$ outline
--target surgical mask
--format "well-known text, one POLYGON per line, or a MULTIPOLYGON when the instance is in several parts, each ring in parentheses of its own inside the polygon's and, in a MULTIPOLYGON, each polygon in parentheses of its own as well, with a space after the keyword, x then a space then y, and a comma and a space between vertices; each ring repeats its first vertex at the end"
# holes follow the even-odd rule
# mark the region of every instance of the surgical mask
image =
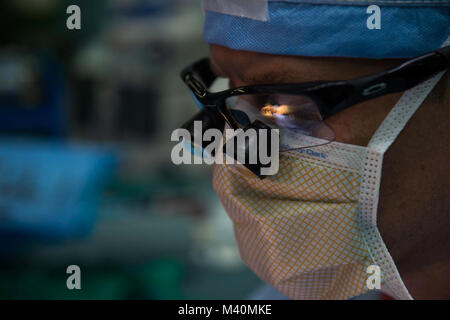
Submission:
POLYGON ((367 282, 368 277, 367 268, 373 264, 381 269, 382 290, 397 299, 412 299, 402 280, 377 228, 377 209, 382 168, 383 155, 441 77, 442 73, 405 92, 373 136, 367 147, 334 142, 308 149, 302 149, 280 154, 280 172, 261 181, 242 166, 215 165, 213 185, 234 225, 235 233, 241 258, 257 275, 285 295, 293 299, 347 299, 368 291, 367 282))

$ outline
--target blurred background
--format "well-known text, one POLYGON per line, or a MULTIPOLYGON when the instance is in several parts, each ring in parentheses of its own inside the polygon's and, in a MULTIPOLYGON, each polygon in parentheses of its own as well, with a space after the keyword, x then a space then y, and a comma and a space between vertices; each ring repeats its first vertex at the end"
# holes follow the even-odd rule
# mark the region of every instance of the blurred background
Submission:
POLYGON ((195 113, 197 108, 179 77, 180 70, 198 58, 208 55, 208 48, 202 39, 203 14, 199 0, 2 0, 0 6, 1 41, 0 46, 0 299, 246 299, 261 283, 241 262, 234 239, 232 225, 211 186, 211 166, 202 165, 174 166, 169 158, 174 143, 169 141, 171 133, 195 113), (81 30, 68 30, 66 9, 73 3, 81 8, 81 30), (73 264, 81 267, 81 290, 68 290, 66 268, 73 264))

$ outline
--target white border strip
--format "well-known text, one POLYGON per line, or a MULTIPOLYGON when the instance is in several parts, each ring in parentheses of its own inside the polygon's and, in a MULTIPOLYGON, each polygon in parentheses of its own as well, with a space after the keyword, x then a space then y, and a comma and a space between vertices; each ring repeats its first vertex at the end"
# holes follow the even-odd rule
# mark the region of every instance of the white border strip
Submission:
POLYGON ((213 11, 215 12, 241 17, 262 21, 268 21, 268 0, 206 0, 202 0, 202 4, 203 10, 213 11))

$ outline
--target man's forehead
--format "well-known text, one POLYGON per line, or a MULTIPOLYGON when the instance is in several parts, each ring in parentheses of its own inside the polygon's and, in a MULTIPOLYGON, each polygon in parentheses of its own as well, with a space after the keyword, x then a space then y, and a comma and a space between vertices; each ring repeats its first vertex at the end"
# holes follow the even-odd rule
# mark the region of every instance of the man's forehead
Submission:
MULTIPOLYGON (((219 76, 238 79, 245 83, 252 84, 287 82, 297 81, 298 77, 295 72, 289 72, 290 68, 294 65, 294 59, 298 60, 300 57, 294 57, 274 55, 255 52, 230 49, 222 46, 211 45, 211 53, 210 58, 213 71, 219 76)), ((296 71, 301 72, 297 67, 296 71)))
POLYGON ((233 76, 244 77, 244 74, 249 72, 249 70, 253 68, 262 58, 263 54, 253 52, 237 50, 230 49, 226 47, 215 45, 211 45, 211 54, 210 58, 212 67, 214 71, 221 75, 224 75, 229 77, 233 75, 233 76))
POLYGON ((231 49, 223 46, 211 45, 211 50, 210 59, 213 72, 222 77, 233 78, 248 84, 299 82, 322 80, 341 80, 368 74, 390 67, 399 63, 399 59, 385 59, 381 60, 369 59, 332 58, 320 57, 307 57, 276 55, 231 49))

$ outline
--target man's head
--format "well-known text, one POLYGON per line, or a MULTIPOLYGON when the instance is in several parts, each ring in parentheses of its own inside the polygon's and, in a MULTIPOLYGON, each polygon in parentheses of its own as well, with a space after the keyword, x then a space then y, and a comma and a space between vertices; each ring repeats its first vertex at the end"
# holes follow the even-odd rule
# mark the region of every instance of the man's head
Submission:
MULTIPOLYGON (((448 235, 450 220, 448 213, 450 209, 450 175, 447 162, 450 156, 450 148, 448 148, 450 119, 448 107, 450 103, 450 76, 446 75, 426 100, 386 155, 381 186, 378 225, 383 238, 395 261, 405 283, 413 296, 417 298, 450 298, 450 282, 442 281, 450 270, 450 261, 447 253, 450 247, 448 235)), ((381 59, 318 58, 274 55, 229 49, 222 46, 212 45, 210 58, 213 70, 219 75, 230 80, 230 87, 259 84, 351 79, 386 69, 402 62, 398 59, 381 59)), ((366 146, 378 127, 403 93, 384 96, 356 105, 337 114, 326 120, 336 134, 336 141, 357 145, 366 146)))
MULTIPOLYGON (((349 20, 337 20, 336 24, 348 23, 344 30, 355 28, 354 34, 343 34, 341 29, 332 39, 326 37, 333 28, 333 15, 330 11, 330 6, 302 4, 297 6, 290 4, 269 4, 268 22, 207 11, 207 20, 205 30, 207 41, 211 43, 211 66, 216 75, 230 79, 230 87, 246 86, 259 84, 346 80, 367 75, 390 68, 401 63, 408 57, 428 51, 425 45, 439 47, 443 36, 435 34, 427 40, 425 31, 419 26, 407 26, 395 20, 392 15, 404 18, 428 13, 437 17, 438 24, 448 7, 433 10, 429 8, 386 8, 387 22, 384 28, 404 27, 410 34, 409 42, 404 39, 396 43, 392 37, 386 37, 386 32, 397 33, 393 30, 373 31, 382 34, 367 38, 361 37, 368 32, 365 25, 357 26, 349 20), (290 19, 294 21, 298 15, 308 20, 292 23, 285 21, 287 26, 273 26, 287 11, 292 13, 290 19), (302 27, 311 33, 316 33, 316 38, 300 34, 306 32, 302 27), (276 32, 280 32, 280 39, 268 38, 277 36, 276 32), (293 28, 297 28, 299 34, 293 34, 293 28), (290 41, 288 34, 293 35, 290 41)), ((450 103, 449 78, 446 74, 435 88, 386 154, 383 169, 378 210, 378 227, 405 283, 414 298, 450 298, 450 282, 443 281, 450 270, 450 260, 447 253, 450 247, 450 241, 448 237, 450 202, 450 174, 447 163, 450 153, 448 145, 450 120, 448 109, 450 103)), ((376 98, 353 106, 325 120, 335 133, 336 141, 365 147, 377 129, 403 94, 397 93, 376 98)), ((357 6, 342 6, 338 11, 355 18, 362 9, 357 6)), ((447 24, 443 33, 446 38, 449 33, 447 24)))

